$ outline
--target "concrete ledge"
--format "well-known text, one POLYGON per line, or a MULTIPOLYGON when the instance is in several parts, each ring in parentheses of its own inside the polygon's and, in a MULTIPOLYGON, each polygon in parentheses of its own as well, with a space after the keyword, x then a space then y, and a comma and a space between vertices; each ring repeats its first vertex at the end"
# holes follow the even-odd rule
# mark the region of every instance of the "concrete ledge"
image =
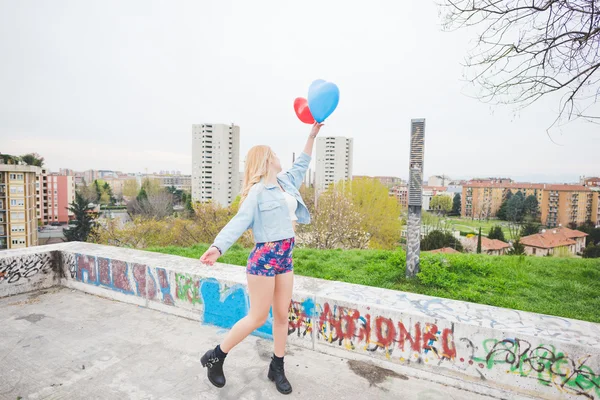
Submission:
MULTIPOLYGON (((289 343, 303 347, 333 354, 341 351, 356 355, 364 355, 419 369, 425 372, 460 379, 469 384, 510 391, 538 398, 600 398, 600 324, 364 286, 297 276, 295 282, 294 293, 289 314, 289 343)), ((243 267, 220 264, 211 267, 203 266, 196 260, 149 252, 82 243, 66 243, 0 253, 0 272, 6 271, 0 279, 0 297, 59 283, 68 287, 196 320, 228 329, 249 310, 245 272, 243 267)), ((271 338, 272 318, 254 334, 271 338)))

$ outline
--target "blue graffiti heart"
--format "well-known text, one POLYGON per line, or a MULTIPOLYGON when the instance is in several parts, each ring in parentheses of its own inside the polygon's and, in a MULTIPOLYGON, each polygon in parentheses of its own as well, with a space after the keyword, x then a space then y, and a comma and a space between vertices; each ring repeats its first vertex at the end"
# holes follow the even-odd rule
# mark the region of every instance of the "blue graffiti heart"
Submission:
MULTIPOLYGON (((249 299, 245 289, 242 285, 237 285, 230 288, 222 294, 220 290, 221 284, 215 278, 211 278, 201 281, 200 291, 204 305, 204 314, 203 321, 208 324, 212 324, 224 328, 231 328, 235 323, 248 314, 249 306, 249 299)), ((272 337, 272 310, 270 310, 269 317, 264 325, 255 331, 255 335, 265 337, 272 337)))

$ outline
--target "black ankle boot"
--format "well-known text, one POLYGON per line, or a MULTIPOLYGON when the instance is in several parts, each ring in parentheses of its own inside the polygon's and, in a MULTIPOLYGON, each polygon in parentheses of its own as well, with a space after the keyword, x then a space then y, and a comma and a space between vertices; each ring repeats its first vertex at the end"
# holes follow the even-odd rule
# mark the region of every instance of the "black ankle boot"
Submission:
POLYGON ((273 355, 269 368, 268 377, 271 381, 275 382, 277 390, 283 394, 290 394, 292 391, 292 387, 285 375, 284 369, 283 358, 277 360, 273 355))
POLYGON ((211 349, 204 354, 201 358, 201 363, 203 367, 207 367, 207 376, 210 382, 216 387, 221 388, 225 386, 226 380, 223 372, 223 368, 224 358, 219 358, 216 354, 215 349, 211 349))

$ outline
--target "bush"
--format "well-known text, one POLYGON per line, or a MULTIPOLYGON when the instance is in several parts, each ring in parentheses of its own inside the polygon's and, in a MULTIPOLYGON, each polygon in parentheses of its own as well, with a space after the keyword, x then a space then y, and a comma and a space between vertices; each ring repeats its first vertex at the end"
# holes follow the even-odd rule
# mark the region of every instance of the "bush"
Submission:
POLYGON ((600 245, 589 244, 583 251, 583 258, 600 258, 600 245))
POLYGON ((488 234, 488 238, 491 239, 495 239, 503 241, 507 241, 505 239, 504 233, 501 227, 502 226, 493 226, 488 234))
POLYGON ((463 251, 462 245, 452 234, 438 230, 433 230, 424 237, 421 241, 421 250, 426 251, 434 250, 446 247, 450 247, 455 249, 459 251, 463 251))

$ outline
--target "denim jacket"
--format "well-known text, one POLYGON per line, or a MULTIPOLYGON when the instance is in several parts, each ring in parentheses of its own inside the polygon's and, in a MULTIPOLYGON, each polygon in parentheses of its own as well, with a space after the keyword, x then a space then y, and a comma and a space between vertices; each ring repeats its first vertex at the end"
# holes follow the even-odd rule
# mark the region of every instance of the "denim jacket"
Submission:
MULTIPOLYGON (((283 194, 277 185, 259 182, 251 188, 246 198, 242 203, 237 213, 215 238, 213 245, 224 254, 239 237, 248 229, 253 229, 254 241, 258 243, 270 242, 294 237, 295 235, 289 211, 283 194)), ((289 171, 278 174, 277 181, 285 191, 297 199, 298 203, 296 214, 299 223, 306 224, 310 223, 310 214, 298 190, 303 182, 311 157, 303 152, 299 156, 289 171)))

